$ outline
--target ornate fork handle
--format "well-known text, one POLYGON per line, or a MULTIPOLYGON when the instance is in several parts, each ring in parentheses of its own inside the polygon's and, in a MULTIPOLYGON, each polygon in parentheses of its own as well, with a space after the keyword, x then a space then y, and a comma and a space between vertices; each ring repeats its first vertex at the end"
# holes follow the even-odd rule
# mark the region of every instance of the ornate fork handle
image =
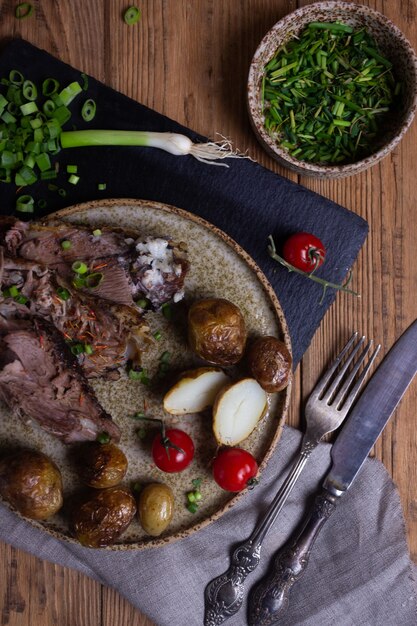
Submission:
POLYGON ((278 552, 273 561, 271 572, 252 590, 249 603, 248 620, 249 626, 269 626, 276 623, 289 606, 289 595, 293 586, 302 576, 308 564, 311 551, 318 534, 325 522, 335 510, 338 497, 323 489, 316 497, 312 508, 295 538, 291 540, 278 552))
POLYGON ((212 580, 205 589, 205 611, 204 626, 218 626, 238 611, 241 607, 244 595, 244 583, 248 575, 255 570, 259 563, 262 543, 268 531, 274 523, 296 482, 310 455, 318 443, 305 435, 300 452, 289 474, 261 519, 248 539, 237 547, 233 552, 230 566, 227 571, 212 580))

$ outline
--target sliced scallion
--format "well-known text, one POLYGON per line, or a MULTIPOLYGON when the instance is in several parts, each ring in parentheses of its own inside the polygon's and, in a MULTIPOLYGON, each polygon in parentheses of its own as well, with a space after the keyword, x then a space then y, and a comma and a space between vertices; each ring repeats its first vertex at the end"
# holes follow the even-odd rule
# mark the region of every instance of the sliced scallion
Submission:
POLYGON ((63 240, 61 243, 61 247, 63 250, 67 250, 71 248, 72 246, 71 241, 67 240, 63 240))
POLYGON ((80 261, 75 261, 72 265, 71 267, 74 272, 80 275, 84 274, 88 271, 88 267, 87 266, 84 262, 80 261))
POLYGON ((15 9, 15 17, 18 19, 23 19, 27 18, 31 16, 34 10, 33 6, 31 3, 27 2, 23 2, 23 3, 18 4, 15 9))
POLYGON ((90 99, 89 99, 84 102, 84 103, 82 107, 81 114, 84 121, 89 122, 93 120, 96 114, 96 104, 94 100, 90 99))
POLYGON ((34 198, 30 195, 22 195, 17 198, 16 205, 16 211, 20 212, 29 213, 33 213, 34 211, 34 198))
POLYGON ((82 88, 78 82, 74 81, 66 87, 59 92, 59 97, 63 105, 67 106, 67 105, 71 103, 76 96, 82 91, 82 88))
POLYGON ((73 185, 77 185, 80 179, 80 177, 74 174, 71 174, 68 179, 68 182, 73 185))
POLYGON ((126 9, 123 16, 124 20, 127 25, 133 25, 137 23, 140 19, 141 17, 141 12, 139 8, 135 6, 130 6, 130 7, 126 9))

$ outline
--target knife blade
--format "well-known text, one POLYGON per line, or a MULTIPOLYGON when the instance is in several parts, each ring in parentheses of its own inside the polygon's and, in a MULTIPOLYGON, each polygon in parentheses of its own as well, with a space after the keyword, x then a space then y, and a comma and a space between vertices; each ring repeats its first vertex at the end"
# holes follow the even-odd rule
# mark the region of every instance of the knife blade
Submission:
POLYGON ((271 571, 253 588, 249 601, 248 622, 250 626, 269 626, 276 623, 289 606, 289 594, 294 585, 302 576, 307 566, 312 548, 319 532, 334 510, 339 499, 350 487, 373 447, 412 381, 417 372, 417 319, 400 337, 387 354, 373 375, 359 399, 351 411, 331 450, 332 466, 324 480, 321 491, 316 495, 313 506, 301 525, 301 530, 280 549, 273 559, 271 571))
POLYGON ((413 379, 417 371, 417 320, 400 336, 374 373, 345 423, 331 450, 333 465, 323 484, 326 489, 338 496, 348 489, 368 456, 371 450, 413 379))

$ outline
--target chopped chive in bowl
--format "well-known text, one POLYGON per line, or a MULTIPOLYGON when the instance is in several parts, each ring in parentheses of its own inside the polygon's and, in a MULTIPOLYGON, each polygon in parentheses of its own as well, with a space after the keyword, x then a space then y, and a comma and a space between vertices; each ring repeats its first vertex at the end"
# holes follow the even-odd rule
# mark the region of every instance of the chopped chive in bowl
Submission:
POLYGON ((311 22, 299 35, 278 48, 274 55, 265 66, 261 94, 265 128, 273 140, 298 160, 332 164, 350 162, 372 153, 374 142, 384 126, 387 115, 395 105, 403 87, 394 76, 391 62, 382 55, 375 41, 365 28, 355 29, 347 24, 336 22, 311 22))

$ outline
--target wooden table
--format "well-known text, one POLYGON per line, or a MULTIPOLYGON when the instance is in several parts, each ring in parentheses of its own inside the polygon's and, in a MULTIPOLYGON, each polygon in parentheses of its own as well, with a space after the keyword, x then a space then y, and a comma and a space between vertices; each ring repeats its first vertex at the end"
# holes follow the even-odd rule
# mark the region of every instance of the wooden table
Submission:
MULTIPOLYGON (((35 11, 29 19, 17 20, 14 15, 15 0, 4 0, 0 4, 0 36, 3 41, 13 37, 22 37, 131 97, 212 138, 218 132, 232 139, 234 145, 270 169, 296 180, 295 175, 281 168, 263 152, 252 133, 246 112, 245 89, 249 63, 259 41, 276 21, 305 2, 292 0, 143 0, 138 4, 142 11, 142 21, 131 28, 123 23, 122 12, 129 4, 121 0, 32 0, 35 11)), ((416 183, 417 127, 415 123, 399 147, 381 163, 361 175, 339 181, 299 180, 302 184, 336 201, 364 217, 370 223, 370 234, 356 264, 353 282, 362 295, 360 300, 341 294, 326 315, 296 374, 289 423, 298 427, 302 404, 335 349, 355 329, 381 342, 385 351, 417 316, 417 282, 416 259, 417 226, 416 183)), ((73 571, 41 561, 6 545, 0 545, 0 560, 3 574, 0 578, 0 626, 108 626, 121 625, 146 626, 152 625, 116 593, 73 571)), ((417 386, 415 381, 376 447, 376 454, 384 463, 400 490, 412 557, 417 560, 417 455, 415 421, 417 386)), ((404 0, 400 3, 370 0, 367 4, 391 17, 417 49, 417 0, 404 0)))

